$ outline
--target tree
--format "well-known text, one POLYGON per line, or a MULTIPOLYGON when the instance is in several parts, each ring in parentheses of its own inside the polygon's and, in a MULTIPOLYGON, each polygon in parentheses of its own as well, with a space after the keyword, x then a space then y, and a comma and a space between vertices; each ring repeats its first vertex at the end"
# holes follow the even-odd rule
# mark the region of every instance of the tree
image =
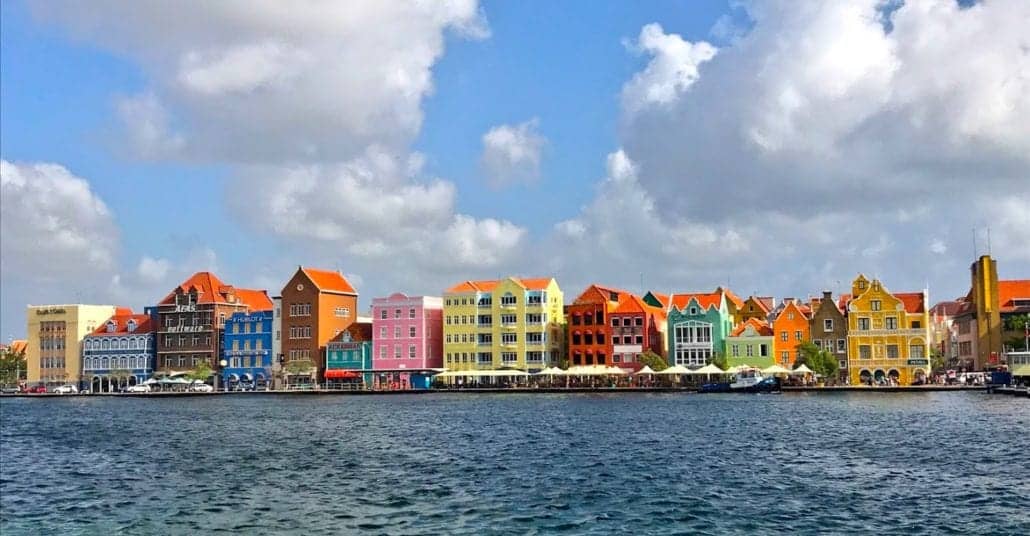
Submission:
POLYGON ((213 371, 210 365, 207 361, 201 361, 196 367, 187 374, 189 379, 194 380, 206 381, 211 376, 213 371))
POLYGON ((652 351, 648 350, 641 354, 640 358, 640 362, 657 372, 665 369, 669 367, 668 363, 666 359, 652 351))
POLYGON ((931 370, 936 371, 942 370, 946 368, 946 361, 943 352, 938 348, 934 348, 931 352, 930 356, 931 370))
POLYGON ((726 356, 719 352, 715 352, 708 360, 708 364, 713 364, 723 370, 727 370, 728 366, 728 362, 726 356))
POLYGON ((1006 331, 1023 331, 1030 322, 1030 313, 1026 313, 1024 314, 1020 314, 1008 316, 1004 321, 1004 326, 1006 331))
POLYGON ((290 374, 306 374, 311 372, 314 367, 313 363, 309 360, 292 360, 286 363, 285 370, 290 374))
POLYGON ((818 375, 829 381, 836 379, 839 369, 839 363, 836 357, 832 353, 817 346, 808 340, 798 346, 799 355, 794 364, 794 369, 803 364, 818 375))
POLYGON ((26 361, 24 353, 16 353, 8 349, 4 349, 0 354, 0 384, 15 384, 22 380, 26 377, 27 371, 26 361))

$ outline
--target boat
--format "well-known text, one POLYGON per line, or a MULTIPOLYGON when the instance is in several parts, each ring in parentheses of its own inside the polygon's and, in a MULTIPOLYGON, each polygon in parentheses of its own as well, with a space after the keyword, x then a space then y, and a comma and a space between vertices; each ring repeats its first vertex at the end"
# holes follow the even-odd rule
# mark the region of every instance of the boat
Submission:
POLYGON ((737 372, 731 382, 723 382, 702 384, 698 392, 703 393, 755 393, 780 392, 780 381, 774 376, 765 377, 758 368, 747 368, 737 372))

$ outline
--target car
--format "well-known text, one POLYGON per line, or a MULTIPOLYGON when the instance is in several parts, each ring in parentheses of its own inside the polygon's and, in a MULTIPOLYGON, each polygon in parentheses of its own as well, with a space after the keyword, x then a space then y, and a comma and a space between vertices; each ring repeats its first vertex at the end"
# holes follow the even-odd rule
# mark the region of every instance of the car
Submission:
POLYGON ((0 393, 5 394, 16 394, 20 392, 20 389, 16 386, 2 386, 4 387, 0 388, 0 393))
POLYGON ((53 392, 57 394, 75 394, 79 392, 76 386, 70 384, 66 384, 55 388, 53 392))
POLYGON ((40 384, 38 385, 30 386, 26 388, 24 392, 29 393, 35 394, 42 393, 47 393, 47 389, 45 385, 40 384))
POLYGON ((198 380, 194 383, 190 385, 189 390, 193 392, 213 392, 213 386, 209 385, 198 380))
POLYGON ((149 385, 139 384, 133 385, 127 387, 124 392, 129 393, 150 393, 151 389, 149 385))

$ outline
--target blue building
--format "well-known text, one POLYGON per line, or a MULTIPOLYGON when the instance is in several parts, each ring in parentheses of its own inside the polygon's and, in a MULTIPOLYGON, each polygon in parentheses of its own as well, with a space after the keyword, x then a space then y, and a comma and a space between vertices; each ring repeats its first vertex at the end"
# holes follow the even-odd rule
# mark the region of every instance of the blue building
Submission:
POLYGON ((359 321, 353 323, 346 329, 328 342, 326 352, 325 376, 327 387, 332 388, 363 388, 372 385, 373 378, 372 369, 372 323, 365 321, 359 321))
POLYGON ((153 374, 156 357, 156 308, 150 307, 145 309, 145 314, 135 314, 130 308, 118 308, 115 314, 82 340, 82 375, 80 383, 80 390, 88 389, 94 392, 115 392, 129 386, 144 382, 153 374))
POLYGON ((272 352, 273 320, 273 312, 269 310, 244 313, 238 311, 225 321, 223 341, 224 345, 221 370, 223 387, 227 390, 254 389, 267 389, 271 387, 273 360, 272 352))

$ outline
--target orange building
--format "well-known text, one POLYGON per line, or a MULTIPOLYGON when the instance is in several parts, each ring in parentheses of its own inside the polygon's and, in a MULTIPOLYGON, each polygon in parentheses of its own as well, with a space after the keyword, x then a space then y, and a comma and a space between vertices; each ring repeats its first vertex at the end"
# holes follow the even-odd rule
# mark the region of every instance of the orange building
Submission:
POLYGON ((774 333, 774 354, 779 365, 792 369, 793 362, 798 358, 798 347, 802 342, 810 340, 810 330, 809 321, 811 314, 811 309, 808 305, 803 304, 792 298, 787 298, 774 314, 772 325, 774 333))
POLYGON ((307 268, 300 266, 282 290, 281 354, 286 365, 291 362, 310 363, 311 369, 302 375, 314 381, 322 381, 325 365, 325 350, 328 342, 351 325, 357 317, 358 293, 340 272, 307 268))
POLYGON ((658 354, 662 353, 662 325, 664 321, 664 313, 660 308, 652 306, 639 297, 626 291, 592 284, 566 309, 567 324, 569 328, 569 361, 571 365, 599 365, 614 366, 635 370, 640 368, 639 358, 642 353, 649 350, 658 354))
POLYGON ((744 303, 741 309, 741 323, 745 322, 750 319, 754 319, 765 322, 768 318, 775 305, 775 299, 772 297, 766 297, 750 296, 744 303))

